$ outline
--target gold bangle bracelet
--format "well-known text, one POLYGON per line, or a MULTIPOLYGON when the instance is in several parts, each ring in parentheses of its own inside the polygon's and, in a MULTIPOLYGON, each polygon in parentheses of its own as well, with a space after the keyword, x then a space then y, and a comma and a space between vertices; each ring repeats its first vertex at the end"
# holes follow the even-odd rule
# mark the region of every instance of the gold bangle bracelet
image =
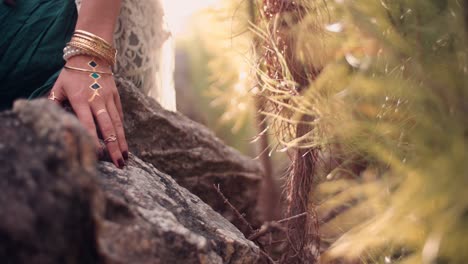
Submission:
POLYGON ((80 49, 90 53, 90 55, 92 55, 96 57, 103 58, 103 59, 106 58, 106 62, 107 61, 109 57, 99 52, 91 46, 76 42, 71 42, 66 45, 68 46, 80 49))
POLYGON ((100 50, 99 47, 93 46, 92 45, 80 42, 71 42, 67 44, 73 47, 79 48, 92 53, 95 54, 99 55, 99 57, 109 62, 111 63, 109 64, 114 64, 116 59, 114 54, 112 54, 103 50, 100 50))
POLYGON ((92 37, 88 35, 80 34, 75 33, 73 36, 74 37, 85 38, 97 43, 99 43, 104 46, 112 48, 112 45, 111 45, 107 42, 103 40, 92 37))
POLYGON ((87 36, 79 35, 75 34, 72 38, 68 45, 76 47, 93 53, 99 55, 97 56, 107 61, 112 63, 110 64, 115 64, 117 52, 117 50, 104 41, 104 42, 98 39, 97 40, 87 36))
POLYGON ((82 30, 77 30, 76 29, 75 34, 80 34, 91 37, 92 38, 94 38, 110 46, 111 48, 112 46, 112 45, 102 38, 94 34, 93 34, 90 32, 82 30))
POLYGON ((105 47, 100 44, 94 42, 90 40, 81 38, 73 37, 70 42, 70 43, 75 42, 81 43, 98 49, 103 52, 114 55, 115 53, 116 55, 116 51, 114 48, 110 47, 105 47))
POLYGON ((112 75, 113 77, 114 73, 112 72, 106 72, 90 70, 74 67, 65 65, 64 68, 70 70, 79 71, 81 72, 92 73, 105 74, 112 75))
POLYGON ((104 51, 108 52, 109 54, 114 53, 114 49, 110 47, 104 46, 102 44, 96 43, 94 41, 87 39, 74 36, 71 40, 70 42, 78 42, 85 43, 94 47, 96 47, 101 50, 104 51))
POLYGON ((102 38, 90 32, 83 30, 75 30, 75 31, 68 45, 85 51, 103 60, 111 65, 115 65, 117 54, 117 50, 108 42, 102 38))
POLYGON ((76 41, 72 41, 67 44, 67 45, 73 47, 78 48, 93 54, 102 59, 111 65, 115 64, 116 59, 115 55, 112 54, 104 50, 100 49, 100 47, 93 45, 91 43, 76 41))
POLYGON ((95 48, 92 47, 94 46, 90 46, 82 43, 73 42, 70 42, 68 45, 72 47, 78 48, 89 52, 98 57, 103 59, 110 64, 114 64, 115 60, 115 57, 108 53, 106 53, 95 48))
POLYGON ((76 35, 75 34, 72 38, 72 42, 74 40, 79 40, 88 42, 92 43, 97 46, 101 47, 101 48, 109 51, 112 53, 116 52, 115 51, 115 49, 111 46, 106 43, 104 43, 97 41, 96 40, 86 36, 76 35))

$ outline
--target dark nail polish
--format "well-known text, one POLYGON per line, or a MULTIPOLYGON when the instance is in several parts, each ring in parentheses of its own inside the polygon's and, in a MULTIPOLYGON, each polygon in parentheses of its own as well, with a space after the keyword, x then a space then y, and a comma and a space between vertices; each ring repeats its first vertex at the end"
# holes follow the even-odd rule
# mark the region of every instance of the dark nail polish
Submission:
POLYGON ((124 151, 122 154, 124 159, 127 160, 128 160, 129 156, 128 151, 124 151))
POLYGON ((103 159, 105 155, 104 154, 104 149, 100 148, 98 148, 96 152, 97 152, 97 156, 98 160, 102 160, 103 159))
POLYGON ((118 162, 119 168, 122 169, 124 168, 125 164, 125 162, 121 159, 119 159, 118 162))

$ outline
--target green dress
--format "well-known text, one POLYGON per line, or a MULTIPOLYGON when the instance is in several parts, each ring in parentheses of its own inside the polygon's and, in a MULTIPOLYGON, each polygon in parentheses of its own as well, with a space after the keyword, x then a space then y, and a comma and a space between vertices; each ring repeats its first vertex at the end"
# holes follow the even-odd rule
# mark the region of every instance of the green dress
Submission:
POLYGON ((10 108, 14 100, 21 98, 35 98, 45 95, 52 87, 65 63, 62 58, 63 49, 73 33, 77 18, 77 12, 74 0, 16 0, 16 6, 12 7, 7 5, 0 0, 0 111, 10 108))

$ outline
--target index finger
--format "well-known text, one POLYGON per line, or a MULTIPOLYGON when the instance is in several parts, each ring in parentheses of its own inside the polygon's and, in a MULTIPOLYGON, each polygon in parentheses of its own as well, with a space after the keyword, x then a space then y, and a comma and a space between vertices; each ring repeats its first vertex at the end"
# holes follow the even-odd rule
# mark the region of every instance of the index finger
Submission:
POLYGON ((96 148, 98 151, 102 151, 100 142, 99 141, 93 116, 89 107, 87 103, 79 103, 75 101, 77 100, 70 100, 70 103, 77 117, 80 121, 83 126, 85 127, 89 134, 91 136, 96 148))

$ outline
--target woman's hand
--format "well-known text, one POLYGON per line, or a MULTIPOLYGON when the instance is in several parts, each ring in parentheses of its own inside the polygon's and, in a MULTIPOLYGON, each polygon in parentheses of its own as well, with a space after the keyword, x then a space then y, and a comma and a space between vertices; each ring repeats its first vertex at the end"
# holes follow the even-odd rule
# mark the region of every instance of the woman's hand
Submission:
MULTIPOLYGON (((94 81, 89 72, 81 72, 64 68, 50 93, 49 98, 60 104, 68 100, 81 123, 82 123, 92 137, 95 145, 99 152, 103 152, 98 136, 97 129, 99 129, 113 163, 119 168, 123 168, 125 165, 124 159, 128 159, 128 146, 125 137, 123 125, 123 113, 119 95, 116 86, 113 76, 109 74, 101 74, 97 81, 100 87, 98 90, 90 88, 94 81)), ((110 72, 110 68, 106 63, 99 59, 86 56, 76 56, 69 59, 66 65, 72 67, 90 70, 93 70, 88 64, 93 59, 98 65, 95 70, 103 72, 110 72)))

